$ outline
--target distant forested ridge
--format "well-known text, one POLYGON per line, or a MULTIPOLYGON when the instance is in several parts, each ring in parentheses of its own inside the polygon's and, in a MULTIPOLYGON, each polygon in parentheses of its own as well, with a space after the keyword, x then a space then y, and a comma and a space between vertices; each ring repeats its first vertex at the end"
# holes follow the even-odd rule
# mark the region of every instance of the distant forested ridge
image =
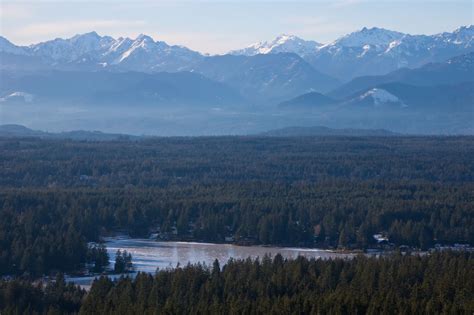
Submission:
POLYGON ((287 260, 278 255, 257 260, 230 260, 222 269, 216 261, 213 266, 192 265, 159 272, 155 275, 141 273, 134 279, 122 278, 115 282, 104 276, 96 280, 87 294, 77 287, 66 285, 61 277, 44 288, 20 280, 0 281, 0 311, 4 314, 65 314, 69 313, 90 314, 472 314, 474 310, 474 258, 472 253, 443 252, 422 256, 394 256, 382 258, 368 258, 360 256, 353 259, 317 260, 300 257, 293 260, 287 260))
POLYGON ((383 233, 397 246, 404 245, 426 249, 436 244, 474 243, 474 137, 324 137, 282 138, 248 137, 206 137, 200 138, 163 138, 135 141, 83 141, 0 138, 0 274, 22 274, 39 275, 51 272, 76 270, 88 260, 87 241, 99 241, 101 234, 119 230, 127 232, 134 236, 148 236, 152 230, 184 240, 223 242, 227 236, 240 243, 285 245, 319 247, 365 248, 376 245, 372 234, 383 233))

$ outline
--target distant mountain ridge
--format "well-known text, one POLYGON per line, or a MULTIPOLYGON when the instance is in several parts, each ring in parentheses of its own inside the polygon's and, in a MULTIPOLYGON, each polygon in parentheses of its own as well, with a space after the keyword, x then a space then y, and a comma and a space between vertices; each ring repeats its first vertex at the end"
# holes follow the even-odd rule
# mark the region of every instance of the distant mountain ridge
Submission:
POLYGON ((414 68, 430 62, 439 62, 452 57, 474 51, 474 25, 460 27, 452 32, 446 32, 433 35, 412 35, 376 27, 363 29, 346 35, 330 43, 322 45, 312 41, 308 41, 292 36, 286 35, 286 38, 294 38, 290 41, 281 41, 282 35, 273 41, 254 44, 244 49, 231 51, 230 53, 248 55, 276 53, 282 51, 300 53, 302 57, 316 69, 344 81, 359 76, 384 74, 405 67, 414 68), (301 47, 308 47, 302 51, 301 47))
POLYGON ((80 130, 63 132, 57 133, 53 133, 36 130, 31 129, 21 125, 11 124, 7 124, 3 125, 0 125, 0 137, 29 137, 51 139, 62 139, 94 141, 128 140, 137 140, 144 137, 121 134, 104 133, 99 131, 90 131, 80 130))
MULTIPOLYGON (((461 27, 451 32, 446 32, 433 35, 412 35, 375 27, 362 29, 343 36, 330 43, 323 44, 310 40, 305 40, 293 35, 283 34, 271 41, 256 43, 245 48, 229 51, 231 55, 253 56, 259 54, 296 53, 318 71, 346 82, 356 76, 384 74, 404 67, 415 68, 431 62, 438 62, 459 55, 474 51, 474 25, 461 27)), ((28 46, 18 46, 0 36, 0 52, 5 53, 40 58, 42 62, 51 66, 72 69, 76 68, 101 70, 105 69, 127 71, 155 72, 166 71, 194 71, 201 68, 199 64, 205 59, 215 57, 204 55, 183 46, 169 45, 163 41, 156 41, 149 36, 142 34, 133 39, 129 38, 113 38, 109 36, 100 36, 95 31, 65 39, 60 38, 28 46)))
POLYGON ((66 104, 73 103, 88 105, 108 104, 113 105, 163 105, 214 106, 244 103, 239 93, 224 84, 209 79, 197 73, 186 72, 170 73, 163 72, 151 74, 136 72, 87 72, 50 70, 30 73, 19 73, 11 71, 4 71, 2 75, 2 84, 0 88, 0 104, 21 101, 28 103, 32 102, 41 104, 62 103, 66 104))
MULTIPOLYGON (((79 130, 55 133, 34 130, 21 125, 11 124, 0 125, 0 137, 30 137, 50 139, 62 139, 94 141, 127 140, 137 140, 151 138, 154 136, 136 136, 124 134, 108 133, 97 131, 93 131, 79 130)), ((338 129, 321 126, 313 126, 311 127, 289 127, 267 131, 255 135, 259 136, 293 137, 298 136, 394 136, 399 134, 387 130, 377 129, 379 130, 363 129, 338 129)))
POLYGON ((474 81, 474 52, 451 58, 442 62, 434 63, 430 63, 415 69, 404 68, 384 75, 376 76, 364 76, 356 78, 332 91, 328 95, 335 98, 343 99, 357 92, 382 84, 393 82, 401 82, 407 84, 418 86, 447 85, 459 84, 465 82, 474 81))
POLYGON ((331 88, 340 85, 339 81, 327 75, 318 72, 299 56, 292 53, 281 53, 277 54, 246 56, 224 55, 205 59, 193 69, 193 72, 201 73, 205 76, 217 81, 222 82, 238 90, 244 97, 269 103, 285 99, 285 96, 290 95, 296 96, 305 92, 315 91, 322 92, 328 92, 331 88))
POLYGON ((394 82, 373 85, 348 96, 346 98, 337 100, 318 93, 307 93, 283 102, 278 105, 279 108, 286 111, 304 111, 327 110, 334 112, 345 112, 349 111, 361 113, 373 111, 396 110, 405 114, 412 113, 423 114, 427 116, 435 114, 439 115, 443 113, 455 114, 454 113, 465 115, 463 117, 474 119, 474 81, 451 85, 416 86, 404 83, 394 82))
POLYGON ((121 38, 115 39, 109 36, 101 36, 94 32, 79 34, 67 39, 58 38, 53 40, 27 46, 17 46, 9 42, 6 38, 0 37, 0 52, 26 56, 40 57, 44 63, 51 65, 60 65, 71 68, 80 66, 99 69, 108 68, 119 68, 123 70, 128 70, 148 72, 171 71, 179 71, 181 67, 186 67, 204 57, 201 54, 182 46, 173 46, 161 41, 155 41, 149 36, 142 34, 133 39, 129 38, 121 38))
POLYGON ((271 130, 258 135, 273 137, 289 137, 312 136, 351 136, 355 137, 376 136, 396 136, 401 134, 382 129, 352 129, 354 128, 340 129, 330 128, 322 126, 314 126, 310 127, 289 127, 278 129, 271 130))
POLYGON ((334 99, 320 93, 314 92, 308 92, 310 93, 303 94, 290 100, 285 101, 280 103, 278 106, 281 108, 290 109, 288 110, 297 109, 305 109, 316 108, 324 106, 331 105, 337 103, 337 100, 334 99))

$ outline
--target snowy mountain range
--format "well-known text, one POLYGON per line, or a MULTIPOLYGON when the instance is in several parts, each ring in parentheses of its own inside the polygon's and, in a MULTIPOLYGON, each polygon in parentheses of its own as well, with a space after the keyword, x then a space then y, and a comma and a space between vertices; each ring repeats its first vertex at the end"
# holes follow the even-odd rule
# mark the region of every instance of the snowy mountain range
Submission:
POLYGON ((4 38, 0 38, 0 68, 10 72, 59 70, 64 71, 100 71, 123 72, 131 71, 149 73, 189 71, 199 73, 210 79, 227 85, 235 89, 245 98, 250 101, 267 102, 280 101, 312 90, 326 92, 334 88, 339 84, 338 80, 317 71, 297 54, 291 53, 273 54, 253 56, 206 56, 182 46, 172 46, 160 41, 154 41, 150 36, 140 35, 134 39, 126 38, 115 39, 108 36, 99 36, 95 31, 65 39, 58 39, 28 46, 16 46, 4 38))
POLYGON ((17 46, 9 42, 6 38, 0 37, 0 52, 31 57, 39 57, 44 65, 52 66, 94 68, 119 68, 123 70, 129 70, 146 72, 177 71, 184 67, 188 68, 192 64, 204 56, 183 46, 171 46, 162 41, 154 41, 151 37, 142 34, 133 39, 120 37, 116 39, 109 36, 99 36, 95 31, 65 39, 58 38, 53 40, 27 46, 17 46))
POLYGON ((323 45, 312 41, 306 41, 295 36, 282 35, 270 42, 261 42, 240 50, 235 50, 229 53, 234 54, 248 55, 278 53, 283 51, 297 53, 316 69, 344 81, 363 75, 373 75, 384 74, 397 69, 405 67, 414 68, 430 62, 439 62, 451 57, 474 51, 474 25, 461 27, 451 32, 446 32, 429 36, 425 35, 413 35, 397 32, 375 27, 371 28, 364 28, 358 31, 345 35, 331 43, 323 45))
MULTIPOLYGON (((260 42, 239 50, 234 50, 228 53, 234 55, 251 56, 263 54, 296 53, 317 70, 345 82, 357 76, 384 74, 403 67, 414 68, 430 62, 440 62, 452 57, 474 51, 474 25, 461 27, 453 31, 432 35, 412 35, 376 27, 363 29, 346 35, 328 44, 323 44, 310 40, 305 40, 293 35, 281 35, 269 42, 260 42)), ((0 36, 0 52, 9 54, 39 58, 44 66, 53 66, 71 69, 77 68, 86 69, 102 69, 153 72, 167 71, 171 72, 182 71, 194 71, 203 60, 210 57, 182 46, 174 46, 142 34, 133 39, 129 38, 113 38, 109 36, 99 36, 95 31, 65 39, 60 38, 28 46, 16 46, 5 38, 0 36)))

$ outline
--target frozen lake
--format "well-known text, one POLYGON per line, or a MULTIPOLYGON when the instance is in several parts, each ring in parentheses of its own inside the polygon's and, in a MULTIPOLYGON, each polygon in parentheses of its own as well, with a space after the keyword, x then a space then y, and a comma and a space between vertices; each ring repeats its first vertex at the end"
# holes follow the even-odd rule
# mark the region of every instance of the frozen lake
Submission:
MULTIPOLYGON (((230 258, 241 259, 262 257, 266 254, 275 255, 279 253, 286 258, 295 258, 299 256, 304 256, 308 258, 321 258, 325 259, 338 257, 343 258, 353 257, 353 254, 338 253, 326 250, 301 248, 283 247, 245 246, 240 246, 229 244, 197 243, 193 242, 162 242, 149 239, 135 239, 123 237, 112 237, 104 239, 110 259, 111 266, 113 269, 115 254, 118 249, 127 251, 132 254, 133 260, 133 264, 135 271, 154 273, 158 269, 175 268, 178 264, 181 266, 188 264, 204 263, 211 266, 215 259, 218 259, 221 265, 225 264, 230 258)), ((69 277, 70 280, 87 288, 95 277, 69 277)))

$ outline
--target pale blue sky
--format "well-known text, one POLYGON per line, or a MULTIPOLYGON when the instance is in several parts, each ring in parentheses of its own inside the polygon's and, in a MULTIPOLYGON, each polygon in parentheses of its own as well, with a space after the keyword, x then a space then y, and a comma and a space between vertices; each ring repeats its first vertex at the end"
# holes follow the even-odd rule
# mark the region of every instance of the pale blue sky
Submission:
POLYGON ((445 31, 451 31, 462 25, 474 24, 474 0, 423 1, 419 0, 389 1, 377 0, 305 1, 292 1, 268 0, 252 1, 248 0, 234 1, 225 0, 217 1, 206 0, 184 1, 161 0, 156 1, 146 0, 133 1, 115 0, 92 1, 84 0, 60 1, 12 1, 0 0, 0 34, 17 44, 29 44, 59 37, 67 37, 94 30, 103 35, 134 37, 141 33, 148 34, 156 40, 163 40, 171 44, 180 44, 202 52, 213 53, 223 53, 229 50, 240 48, 261 40, 269 40, 282 33, 292 34, 324 43, 332 41, 342 35, 362 28, 375 26, 415 34, 432 34, 445 31))

